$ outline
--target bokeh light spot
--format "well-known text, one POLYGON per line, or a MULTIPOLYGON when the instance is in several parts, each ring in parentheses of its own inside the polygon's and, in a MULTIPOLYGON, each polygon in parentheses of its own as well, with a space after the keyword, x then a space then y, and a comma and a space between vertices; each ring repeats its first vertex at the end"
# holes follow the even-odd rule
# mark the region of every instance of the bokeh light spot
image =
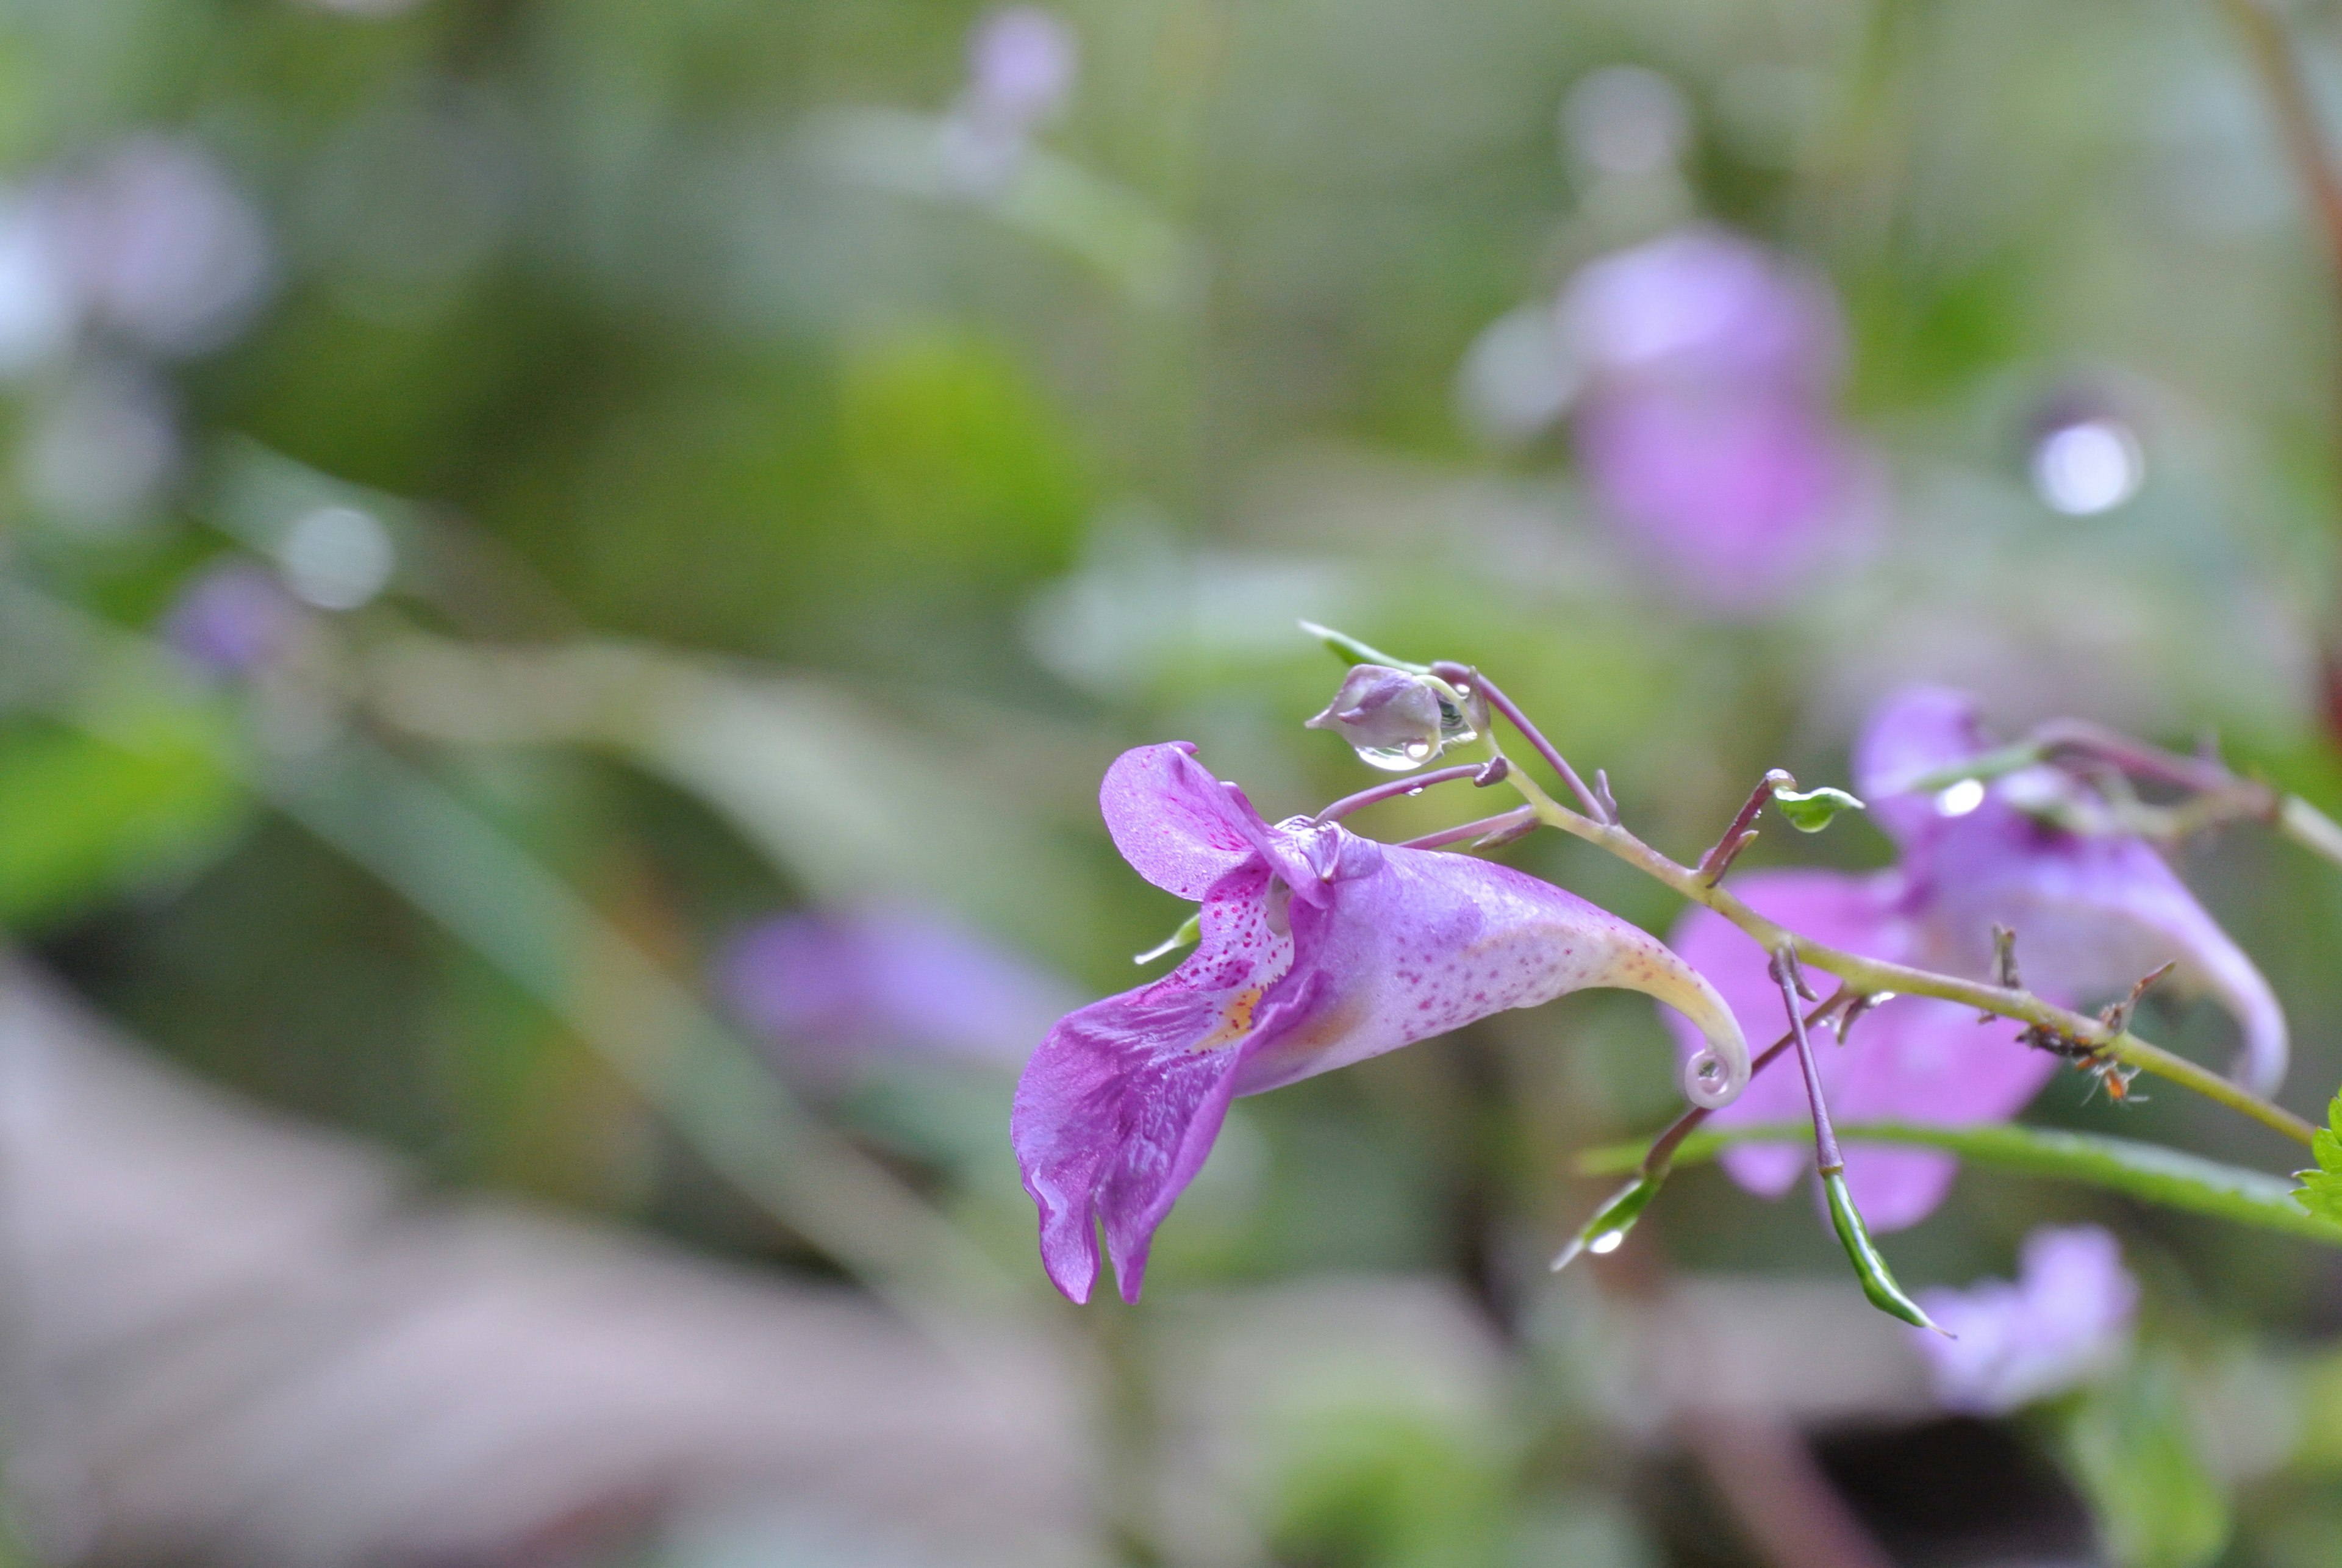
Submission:
POLYGON ((2127 425, 2110 418, 2097 418, 2065 425, 2047 434, 2035 449, 2030 465, 2034 485, 2046 504, 2070 516, 2104 513, 2127 501, 2137 492, 2144 476, 2144 458, 2138 441, 2127 425))
POLYGON ((377 518, 354 506, 332 505, 316 508, 296 520, 279 545, 279 556, 288 584, 299 597, 322 609, 352 610, 370 601, 387 585, 395 566, 395 553, 389 536, 377 518))

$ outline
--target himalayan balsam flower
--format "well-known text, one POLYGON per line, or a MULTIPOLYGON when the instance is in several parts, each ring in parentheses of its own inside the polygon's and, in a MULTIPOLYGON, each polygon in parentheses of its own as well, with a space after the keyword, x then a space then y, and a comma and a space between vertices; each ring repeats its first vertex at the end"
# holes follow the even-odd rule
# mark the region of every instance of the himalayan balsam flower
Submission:
POLYGON ((1969 1289, 1924 1291, 1918 1300, 1931 1317, 1953 1336, 1917 1331, 1912 1339, 1928 1361, 1938 1399, 1948 1409, 1979 1414, 2002 1414, 2080 1385, 2118 1366, 2127 1348, 2137 1303, 2137 1285, 2124 1267, 2116 1239, 2100 1227, 2084 1226, 2038 1229, 2024 1243, 2017 1282, 1988 1281, 1969 1289))
POLYGON ((300 633, 306 614, 274 573, 249 559, 232 559, 205 570, 188 583, 165 615, 160 628, 164 641, 185 659, 208 674, 227 679, 255 676, 285 653, 300 633))
POLYGON ((1629 544, 1688 595, 1714 610, 1759 610, 1796 584, 1838 541, 1853 515, 1857 463, 1831 411, 1843 354, 1843 329, 1827 285, 1805 268, 1725 231, 1698 225, 1596 261, 1579 272, 1562 293, 1558 337, 1581 382, 1574 435, 1580 470, 1599 507, 1629 544))
POLYGON ((1040 1209, 1042 1257, 1051 1279, 1074 1301, 1086 1301, 1097 1273, 1099 1222, 1126 1300, 1137 1299, 1154 1233, 1207 1155, 1233 1096, 1263 1092, 1455 1029, 1481 1017, 1595 985, 1639 989, 1680 1010, 1707 1044, 1686 1067, 1686 1091, 1702 1104, 1726 1103, 1747 1080, 1746 1040, 1716 992, 1656 939, 1565 891, 1508 868, 1459 855, 1384 845, 1304 817, 1266 824, 1237 788, 1216 780, 1177 742, 1129 751, 1106 774, 1100 805, 1119 851, 1151 883, 1202 904, 1198 949, 1168 977, 1069 1014, 1051 1030, 1027 1066, 1016 1094, 1011 1131, 1027 1189, 1040 1209))
POLYGON ((834 1070, 877 1057, 957 1061, 1006 1066, 1022 1064, 1035 1037, 1070 1003, 1061 984, 1020 957, 940 914, 919 909, 883 906, 842 914, 793 914, 756 923, 736 935, 717 966, 717 987, 740 1020, 807 1066, 834 1070))
MULTIPOLYGON (((1992 925, 2013 929, 2023 978, 2037 994, 2068 1006, 2116 998, 2167 960, 2179 964, 2167 986, 2208 994, 2238 1020, 2247 1044, 2239 1076, 2264 1092, 2282 1076, 2287 1050, 2286 1021, 2265 980, 2147 844, 2131 835, 2070 832, 2019 810, 2065 785, 2046 767, 1924 794, 1907 789, 1911 781, 1991 749, 1970 699, 1958 692, 1922 687, 1898 694, 1874 715, 1856 749, 1857 789, 1902 852, 1896 867, 1868 876, 1817 871, 1763 872, 1735 880, 1734 890, 1761 913, 1801 934, 1867 955, 1980 979, 1992 976, 1992 925)), ((2057 1056, 2017 1044, 2017 1025, 2002 1019, 1980 1025, 1974 1008, 1906 995, 1862 1015, 1843 1047, 1817 1043, 1825 1092, 1839 1120, 1893 1119, 1951 1125, 2005 1119, 2019 1111, 2059 1065, 2057 1056)), ((1716 984, 1751 1034, 1771 1040, 1784 1028, 1782 1002, 1762 950, 1716 914, 1695 908, 1676 929, 1676 948, 1716 984)), ((1932 1151, 1850 1144, 1845 1152, 1848 1181, 1875 1231, 1912 1225, 1938 1205, 1957 1172, 1953 1157, 1932 1151)), ((1802 1147, 1768 1144, 1731 1150, 1723 1162, 1741 1185, 1769 1196, 1786 1191, 1811 1162, 1802 1147)), ((1790 1120, 1806 1114, 1803 1086, 1793 1066, 1767 1072, 1722 1117, 1727 1123, 1790 1120)))
POLYGON ((966 84, 944 124, 944 155, 952 175, 972 195, 995 195, 1020 165, 1032 135, 1061 113, 1076 84, 1079 58, 1076 39, 1066 24, 1044 7, 1019 5, 994 12, 980 20, 969 35, 966 84))
POLYGON ((1078 62, 1077 44, 1066 25, 1046 8, 1021 5, 992 13, 980 22, 968 39, 968 110, 997 123, 1029 130, 1060 113, 1074 86, 1078 62))

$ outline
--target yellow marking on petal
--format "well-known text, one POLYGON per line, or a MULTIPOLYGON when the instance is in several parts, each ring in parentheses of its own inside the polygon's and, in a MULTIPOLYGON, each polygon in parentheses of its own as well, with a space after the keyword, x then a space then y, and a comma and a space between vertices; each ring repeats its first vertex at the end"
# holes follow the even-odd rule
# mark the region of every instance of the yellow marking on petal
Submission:
POLYGON ((1263 987, 1252 986, 1237 994, 1226 1005, 1221 1024, 1210 1034, 1197 1042, 1191 1049, 1199 1052, 1223 1046, 1241 1038, 1251 1030, 1254 1012, 1263 994, 1263 987))

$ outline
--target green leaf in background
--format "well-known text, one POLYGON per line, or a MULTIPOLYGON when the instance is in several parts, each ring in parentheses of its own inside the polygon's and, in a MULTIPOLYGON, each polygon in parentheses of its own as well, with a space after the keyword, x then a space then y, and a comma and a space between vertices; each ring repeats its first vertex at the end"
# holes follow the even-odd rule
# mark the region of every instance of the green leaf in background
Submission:
POLYGON ((1502 1559, 1502 1467, 1472 1432, 1432 1411, 1363 1399, 1336 1403, 1294 1422, 1272 1451, 1280 1462, 1271 1480, 1271 1538, 1280 1562, 1343 1563, 1363 1568, 1493 1568, 1502 1559))
POLYGON ((1066 569, 1093 498, 1083 462, 1066 422, 1010 353, 990 339, 962 330, 934 326, 895 328, 849 343, 841 368, 838 415, 847 474, 862 505, 859 524, 829 543, 847 554, 855 580, 886 582, 910 574, 952 585, 963 595, 977 585, 1019 581, 1066 569))
POLYGON ((2300 1184, 2294 1195, 2310 1213, 2342 1225, 2342 1094, 2338 1094, 2329 1104, 2329 1125, 2317 1134, 2312 1145, 2317 1166, 2296 1174, 2300 1184))
POLYGON ((2065 1443, 2072 1472, 2091 1501, 2105 1545, 2119 1568, 2198 1568, 2218 1557, 2230 1532, 2230 1513, 2226 1494, 2200 1454, 2190 1420, 2189 1403, 2178 1369, 2166 1357, 2144 1357, 2121 1380, 2088 1392, 2070 1416, 2065 1443))
POLYGON ((20 928, 54 920, 125 889, 184 874, 229 842, 245 796, 225 764, 230 747, 222 714, 208 707, 154 705, 103 714, 103 727, 72 728, 42 720, 16 724, 0 731, 0 919, 20 928))
POLYGON ((1800 832, 1810 834, 1821 832, 1842 811, 1866 809, 1862 801, 1845 791, 1827 786, 1808 792, 1799 793, 1785 787, 1776 787, 1772 797, 1784 816, 1800 832))
MULTIPOLYGON (((2303 1209, 2285 1178, 2133 1140, 2008 1124, 1946 1127, 1892 1122, 1840 1124, 1840 1141, 1932 1147, 1988 1165, 2096 1186, 2144 1201, 2342 1246, 2342 1224, 2303 1209)), ((1783 1123, 1702 1131, 1686 1138, 1674 1155, 1678 1164, 1713 1158, 1725 1148, 1746 1143, 1802 1142, 1811 1136, 1807 1124, 1783 1123)), ((1609 1145, 1583 1154, 1579 1167, 1588 1175, 1624 1172, 1640 1164, 1644 1144, 1609 1145)))

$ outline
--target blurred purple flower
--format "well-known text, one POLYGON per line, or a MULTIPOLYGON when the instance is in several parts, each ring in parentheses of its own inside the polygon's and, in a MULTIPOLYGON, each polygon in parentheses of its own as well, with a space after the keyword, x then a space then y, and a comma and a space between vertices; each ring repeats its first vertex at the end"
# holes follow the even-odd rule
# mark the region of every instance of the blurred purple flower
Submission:
POLYGON ((1078 45, 1069 28, 1049 10, 1035 5, 1020 5, 993 12, 981 20, 968 38, 966 107, 987 119, 1023 129, 1035 127, 1057 115, 1072 91, 1078 65, 1078 45))
POLYGON ((297 635, 306 614, 273 572, 249 560, 233 559, 207 568, 189 582, 165 614, 160 628, 164 641, 180 655, 208 674, 229 678, 249 677, 281 657, 297 635))
POLYGON ((2036 1230, 2023 1245, 2017 1282, 1988 1281, 1966 1290, 1922 1291, 1918 1301, 1934 1321, 1956 1338, 1914 1330, 1913 1340, 1928 1361, 1938 1399, 1948 1409, 1979 1414, 2002 1414, 2082 1384, 2117 1367, 2126 1353, 2138 1298, 2137 1283, 2125 1269, 2115 1237, 2095 1225, 2036 1230))
POLYGON ((1208 1155, 1232 1097, 1266 1091, 1446 1032, 1501 1010, 1538 1004, 1567 992, 1597 985, 1638 989, 1686 1012, 1707 1053, 1686 1065, 1685 1089, 1703 1104, 1726 1102, 1747 1079, 1746 1044, 1716 992, 1654 937, 1566 892, 1496 864, 1377 844, 1304 817, 1267 825, 1238 789, 1216 780, 1178 742, 1126 752, 1106 775, 1100 806, 1120 852, 1147 881, 1202 905, 1199 947, 1176 972, 1154 983, 1084 1007, 1057 1022, 1028 1065, 1016 1093, 1011 1134, 1028 1191, 1041 1212, 1041 1253, 1050 1279, 1075 1302, 1086 1301, 1099 1268, 1099 1222, 1126 1300, 1137 1300, 1155 1231, 1208 1155))
POLYGON ((70 281, 84 313, 149 351, 168 355, 194 354, 218 346, 243 326, 270 283, 274 265, 268 233, 257 210, 205 151, 190 143, 145 135, 119 143, 85 171, 55 179, 41 196, 70 281))
MULTIPOLYGON (((1902 852, 1895 868, 1867 875, 1796 870, 1752 874, 1733 885, 1754 908, 1799 934, 1867 955, 1983 979, 1992 975, 1992 924, 2014 929, 2024 979, 2037 993, 2068 1006, 2117 996, 2165 961, 2178 961, 2171 985, 2207 993, 2239 1021, 2246 1043, 2241 1076, 2265 1092, 2282 1076, 2287 1050, 2286 1021, 2267 983, 2148 844, 2127 834, 2077 833, 2029 816, 2017 803, 2037 801, 2048 785, 2037 769, 1937 792, 1912 793, 1910 781, 1991 748, 1967 695, 1924 686, 1897 694, 1875 714, 1856 748, 1856 787, 1902 852)), ((2058 1065, 2054 1055, 2017 1045, 2014 1023, 1978 1024, 1973 1008, 1906 995, 1863 1014, 1841 1048, 1822 1048, 1817 1059, 1832 1110, 1841 1120, 1893 1119, 1951 1125, 2003 1119, 2018 1112, 2058 1065)), ((1751 1038, 1771 1041, 1786 1025, 1765 953, 1718 914, 1696 907, 1677 925, 1673 944, 1726 995, 1751 1038)), ((1850 1144, 1845 1152, 1848 1179, 1876 1231, 1915 1224, 1940 1203, 1957 1170, 1953 1157, 1932 1151, 1850 1144)), ((1741 1185, 1770 1196, 1787 1190, 1811 1164, 1808 1152, 1787 1144, 1732 1149, 1723 1162, 1741 1185)), ((1721 1118, 1753 1123, 1804 1116, 1803 1086, 1794 1069, 1763 1074, 1721 1118)), ((1696 1043, 1669 1018, 1686 1051, 1696 1043)))
POLYGON ((944 126, 942 148, 948 171, 971 195, 995 194, 1021 162, 1032 135, 1061 112, 1074 87, 1078 67, 1078 45, 1069 27, 1050 11, 1037 5, 1016 5, 989 13, 973 28, 968 40, 966 84, 944 126))
POLYGON ((1761 610, 1796 584, 1841 543, 1856 514, 1860 464, 1831 410, 1843 357, 1843 325, 1827 285, 1809 270, 1723 230, 1696 225, 1589 264, 1566 285, 1558 305, 1559 343, 1583 382, 1574 434, 1581 470, 1601 509, 1631 544, 1688 595, 1714 610, 1761 610))
POLYGON ((879 907, 845 914, 795 914, 756 923, 736 935, 718 963, 717 985, 737 1016, 753 1030, 797 1054, 802 1064, 835 1070, 873 1056, 918 1057, 1006 1065, 1020 1064, 1070 998, 1065 986, 1021 957, 942 915, 910 908, 879 907))

